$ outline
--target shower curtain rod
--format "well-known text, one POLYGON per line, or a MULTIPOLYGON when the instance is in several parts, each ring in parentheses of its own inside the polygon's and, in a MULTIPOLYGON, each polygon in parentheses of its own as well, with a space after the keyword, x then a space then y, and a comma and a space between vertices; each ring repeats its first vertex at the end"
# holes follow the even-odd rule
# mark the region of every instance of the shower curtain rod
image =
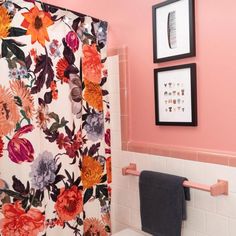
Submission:
MULTIPOLYGON (((57 8, 64 11, 69 11, 78 16, 84 17, 89 15, 87 15, 83 14, 69 9, 55 5, 49 4, 50 3, 46 3, 42 1, 36 1, 39 3, 43 5, 45 5, 51 7, 57 8)), ((90 17, 94 20, 97 21, 101 21, 101 20, 95 17, 91 16, 88 17, 90 17)), ((103 21, 107 23, 106 21, 102 20, 103 21)))
MULTIPOLYGON (((184 181, 182 186, 192 188, 205 191, 210 192, 211 196, 228 195, 228 181, 224 180, 217 180, 219 181, 215 184, 210 186, 203 184, 196 183, 189 181, 184 181)), ((141 174, 139 173, 141 172, 137 171, 137 167, 135 163, 130 163, 129 166, 122 168, 122 175, 129 175, 138 176, 141 174)))

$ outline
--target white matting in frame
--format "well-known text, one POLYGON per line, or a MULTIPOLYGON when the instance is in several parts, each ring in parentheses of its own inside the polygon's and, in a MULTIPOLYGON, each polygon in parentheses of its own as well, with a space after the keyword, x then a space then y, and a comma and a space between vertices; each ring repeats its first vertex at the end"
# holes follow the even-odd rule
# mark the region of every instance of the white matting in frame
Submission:
POLYGON ((153 28, 154 58, 154 62, 159 62, 173 60, 193 56, 195 55, 195 43, 194 10, 194 0, 170 0, 153 6, 153 28))
POLYGON ((187 64, 183 65, 171 67, 156 69, 154 70, 155 80, 155 94, 156 116, 156 125, 179 125, 196 126, 197 124, 196 83, 196 64, 187 64))

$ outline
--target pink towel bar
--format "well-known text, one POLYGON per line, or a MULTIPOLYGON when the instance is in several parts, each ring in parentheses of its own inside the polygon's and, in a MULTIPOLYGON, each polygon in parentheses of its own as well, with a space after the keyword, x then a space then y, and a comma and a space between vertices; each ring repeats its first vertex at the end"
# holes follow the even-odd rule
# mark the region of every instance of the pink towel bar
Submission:
MULTIPOLYGON (((228 195, 228 181, 224 180, 218 180, 216 184, 210 186, 202 184, 196 183, 189 181, 185 181, 183 182, 183 186, 201 190, 205 191, 210 192, 211 196, 228 195)), ((122 175, 131 175, 138 176, 141 174, 139 173, 141 172, 137 171, 137 167, 135 163, 130 163, 129 166, 122 168, 122 175)))

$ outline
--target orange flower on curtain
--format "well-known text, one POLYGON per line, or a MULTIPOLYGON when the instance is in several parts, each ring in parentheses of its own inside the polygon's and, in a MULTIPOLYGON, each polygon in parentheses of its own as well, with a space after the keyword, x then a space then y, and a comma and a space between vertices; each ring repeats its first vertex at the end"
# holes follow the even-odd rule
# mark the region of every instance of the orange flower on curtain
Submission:
POLYGON ((108 157, 106 160, 106 165, 107 175, 107 179, 108 183, 111 183, 112 181, 112 168, 111 161, 111 157, 108 157))
POLYGON ((37 41, 43 46, 45 46, 45 40, 49 41, 49 36, 47 31, 47 27, 52 26, 54 22, 51 19, 51 18, 50 14, 41 10, 39 10, 37 6, 34 6, 29 12, 23 13, 22 14, 24 18, 24 20, 21 25, 23 27, 27 29, 27 35, 31 35, 31 43, 33 44, 37 41))
POLYGON ((7 9, 2 6, 0 6, 0 38, 6 38, 9 34, 10 25, 11 21, 10 15, 8 13, 7 9))
POLYGON ((10 134, 8 133, 12 132, 20 118, 18 110, 13 98, 12 94, 11 94, 9 89, 6 89, 4 88, 0 85, 0 129, 0 136, 10 134))
POLYGON ((30 91, 25 85, 23 81, 19 80, 14 80, 10 81, 10 87, 14 96, 18 98, 20 100, 17 102, 20 102, 23 109, 27 118, 30 119, 33 117, 34 111, 34 101, 33 97, 30 92, 30 91))
POLYGON ((82 171, 81 178, 83 185, 84 188, 90 188, 97 184, 99 184, 102 176, 102 172, 103 172, 101 164, 96 160, 89 156, 84 156, 82 162, 82 171))
POLYGON ((87 101, 90 106, 98 110, 98 111, 102 111, 103 109, 102 95, 102 91, 99 85, 89 81, 86 79, 84 79, 85 87, 84 97, 85 101, 87 101))
POLYGON ((83 72, 84 77, 88 80, 94 83, 99 84, 100 84, 101 80, 101 71, 103 67, 102 63, 101 62, 101 56, 99 52, 97 50, 96 44, 88 45, 86 43, 83 47, 83 55, 84 55, 82 60, 83 72))

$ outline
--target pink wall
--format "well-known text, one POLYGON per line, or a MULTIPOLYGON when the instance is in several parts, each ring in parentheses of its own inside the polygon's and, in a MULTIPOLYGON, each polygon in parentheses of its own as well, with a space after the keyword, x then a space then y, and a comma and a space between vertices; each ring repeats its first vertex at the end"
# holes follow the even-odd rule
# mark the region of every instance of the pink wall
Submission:
POLYGON ((121 0, 117 1, 105 0, 47 0, 48 3, 63 6, 73 10, 100 18, 108 21, 110 25, 109 48, 120 47, 124 45, 128 46, 129 80, 130 132, 130 140, 151 143, 210 149, 225 151, 236 151, 236 106, 235 102, 236 82, 236 34, 234 28, 236 24, 236 18, 235 14, 236 0, 227 0, 227 5, 224 1, 206 0, 196 0, 196 23, 197 57, 165 63, 158 65, 152 63, 152 35, 151 6, 161 1, 159 0, 139 0, 133 1, 121 0), (198 75, 198 114, 199 126, 194 128, 192 127, 159 127, 154 125, 154 103, 153 80, 153 69, 159 66, 167 66, 179 64, 189 63, 196 62, 198 67, 197 71, 198 75))

